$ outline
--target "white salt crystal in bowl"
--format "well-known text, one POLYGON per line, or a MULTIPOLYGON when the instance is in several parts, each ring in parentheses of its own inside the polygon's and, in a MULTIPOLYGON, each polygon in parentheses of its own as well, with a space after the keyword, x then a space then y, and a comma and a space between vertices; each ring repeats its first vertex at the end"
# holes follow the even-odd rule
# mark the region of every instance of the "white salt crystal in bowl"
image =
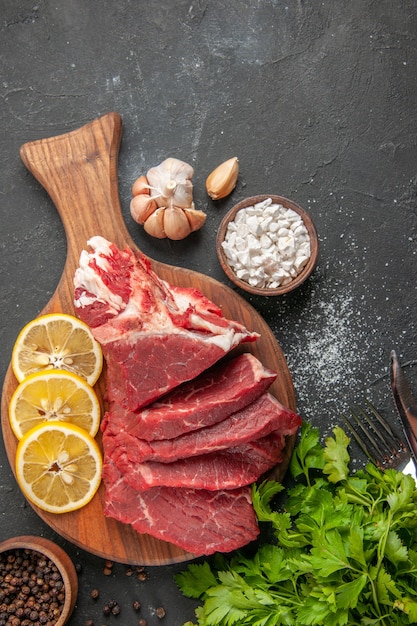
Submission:
POLYGON ((291 200, 281 196, 264 194, 247 198, 236 205, 225 215, 219 227, 217 237, 217 252, 220 263, 228 278, 240 288, 252 294, 272 296, 282 295, 291 291, 303 283, 310 275, 316 266, 319 246, 317 232, 313 222, 308 213, 291 200))

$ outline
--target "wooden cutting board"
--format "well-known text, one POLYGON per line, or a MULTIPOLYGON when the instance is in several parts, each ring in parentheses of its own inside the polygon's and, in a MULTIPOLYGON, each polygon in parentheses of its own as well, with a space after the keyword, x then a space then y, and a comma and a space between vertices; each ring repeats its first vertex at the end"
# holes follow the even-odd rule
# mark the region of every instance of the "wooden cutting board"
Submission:
MULTIPOLYGON (((79 261, 80 252, 85 249, 87 240, 94 235, 100 235, 122 248, 127 246, 138 250, 127 229, 122 216, 118 190, 117 163, 122 131, 121 117, 115 112, 105 115, 78 129, 62 135, 26 143, 21 148, 21 158, 27 167, 48 192, 61 217, 67 237, 67 257, 62 277, 54 294, 41 313, 62 312, 74 314, 73 297, 73 277, 79 261)), ((48 513, 33 507, 40 517, 58 533, 81 548, 104 558, 128 564, 155 565, 178 563, 192 559, 193 555, 180 548, 147 535, 140 535, 129 526, 105 517, 103 513, 104 489, 102 484, 97 494, 87 506, 75 512, 59 515, 48 513)), ((283 354, 270 328, 259 314, 242 298, 225 285, 209 277, 190 270, 152 261, 152 267, 159 276, 172 284, 198 288, 209 298, 221 307, 226 317, 237 320, 262 335, 257 342, 245 345, 244 349, 250 351, 268 367, 279 373, 271 391, 281 403, 295 410, 295 398, 291 377, 283 354)), ((17 441, 9 425, 8 406, 17 382, 9 365, 3 388, 1 408, 2 431, 9 461, 13 470, 17 441)), ((286 469, 295 441, 288 439, 284 461, 277 472, 281 477, 286 469)), ((105 390, 105 371, 95 387, 101 400, 105 390)))

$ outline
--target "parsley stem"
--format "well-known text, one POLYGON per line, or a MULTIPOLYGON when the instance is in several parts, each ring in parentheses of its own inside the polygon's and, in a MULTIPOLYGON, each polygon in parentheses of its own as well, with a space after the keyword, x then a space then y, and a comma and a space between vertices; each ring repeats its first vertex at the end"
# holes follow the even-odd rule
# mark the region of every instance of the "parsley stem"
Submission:
POLYGON ((377 550, 378 552, 377 572, 377 576, 381 568, 382 564, 385 554, 385 550, 389 532, 390 532, 393 518, 393 515, 391 509, 388 513, 387 518, 386 529, 379 541, 377 550))
MULTIPOLYGON (((379 605, 378 594, 376 588, 375 583, 373 578, 369 576, 369 580, 372 591, 373 605, 374 603, 375 610, 378 616, 381 617, 380 604, 379 605)), ((381 622, 382 624, 385 622, 381 622)))
POLYGON ((348 492, 346 493, 347 497, 347 501, 352 504, 359 504, 359 505, 368 507, 370 504, 369 499, 363 497, 362 498, 360 493, 358 492, 348 492))

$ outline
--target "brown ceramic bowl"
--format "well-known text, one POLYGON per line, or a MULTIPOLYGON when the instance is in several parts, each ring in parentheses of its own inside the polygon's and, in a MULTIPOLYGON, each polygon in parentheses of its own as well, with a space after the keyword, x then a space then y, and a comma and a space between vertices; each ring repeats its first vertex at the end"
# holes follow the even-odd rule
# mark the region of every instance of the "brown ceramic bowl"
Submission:
POLYGON ((244 199, 233 207, 225 216, 221 222, 218 230, 217 239, 217 252, 220 264, 225 273, 232 282, 241 289, 253 294, 268 296, 276 296, 285 294, 295 289, 303 283, 310 275, 316 266, 319 246, 317 232, 313 222, 308 213, 294 202, 284 197, 270 194, 263 194, 244 199), (291 209, 300 215, 307 230, 310 240, 311 255, 307 263, 297 276, 292 279, 290 283, 274 288, 267 288, 252 286, 249 283, 238 278, 233 270, 230 266, 221 244, 224 240, 229 222, 233 221, 238 211, 247 207, 252 206, 269 198, 271 198, 273 204, 279 204, 286 208, 291 209))
POLYGON ((64 626, 67 622, 74 608, 76 602, 78 591, 78 577, 74 566, 70 558, 63 549, 53 542, 45 538, 33 536, 20 536, 8 539, 0 543, 0 556, 7 552, 13 553, 14 551, 29 550, 38 553, 42 555, 55 564, 61 576, 64 587, 65 597, 61 612, 54 626, 64 626))

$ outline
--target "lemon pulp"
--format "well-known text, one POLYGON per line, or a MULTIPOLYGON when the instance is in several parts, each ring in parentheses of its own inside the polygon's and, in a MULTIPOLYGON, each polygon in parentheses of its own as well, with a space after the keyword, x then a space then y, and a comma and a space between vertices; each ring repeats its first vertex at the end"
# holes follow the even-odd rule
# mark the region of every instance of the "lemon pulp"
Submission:
POLYGON ((19 442, 16 453, 16 477, 19 485, 26 497, 39 508, 54 513, 66 513, 83 507, 93 498, 100 484, 102 469, 102 456, 97 443, 85 430, 74 425, 62 422, 46 422, 33 428, 25 434, 19 442))
POLYGON ((103 361, 101 347, 94 338, 88 325, 72 315, 61 313, 51 313, 36 318, 30 322, 22 329, 17 338, 12 351, 12 368, 19 383, 28 375, 35 372, 56 369, 70 371, 82 377, 92 386, 97 381, 102 369, 103 361))
POLYGON ((62 421, 74 424, 84 429, 93 437, 98 433, 100 419, 100 405, 96 394, 91 386, 81 377, 65 370, 57 370, 53 369, 28 375, 18 386, 12 395, 9 405, 9 418, 11 427, 18 440, 33 427, 46 421, 62 421))

